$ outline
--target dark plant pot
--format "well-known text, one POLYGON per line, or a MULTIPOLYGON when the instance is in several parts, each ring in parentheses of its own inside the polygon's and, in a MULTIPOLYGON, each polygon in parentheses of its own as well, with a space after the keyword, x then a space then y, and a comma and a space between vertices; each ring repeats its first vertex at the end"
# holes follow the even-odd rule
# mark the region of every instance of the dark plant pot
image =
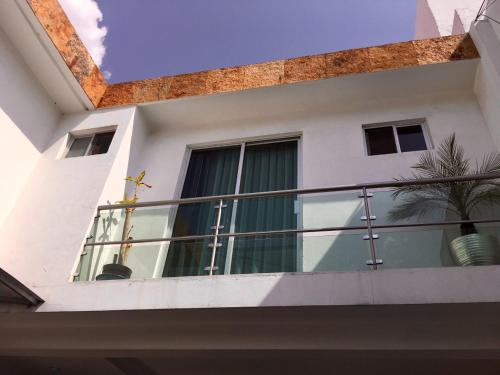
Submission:
POLYGON ((479 234, 469 234, 457 238, 450 242, 450 246, 452 255, 457 265, 464 266, 468 266, 491 265, 500 264, 500 247, 497 239, 491 235, 479 234))
POLYGON ((130 279, 132 272, 132 270, 126 266, 121 264, 116 264, 107 264, 103 266, 102 273, 96 277, 96 280, 111 280, 130 279))

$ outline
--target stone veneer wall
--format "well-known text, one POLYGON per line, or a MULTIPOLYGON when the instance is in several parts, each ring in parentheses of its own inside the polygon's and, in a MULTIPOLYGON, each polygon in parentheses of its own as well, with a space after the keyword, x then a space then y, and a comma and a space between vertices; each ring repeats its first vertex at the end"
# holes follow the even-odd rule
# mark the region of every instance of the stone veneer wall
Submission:
POLYGON ((480 57, 474 44, 468 34, 449 37, 414 41, 324 54, 238 67, 226 68, 189 74, 156 78, 109 85, 98 107, 109 107, 137 103, 143 103, 185 97, 235 91, 337 77, 353 74, 372 72, 449 62, 455 60, 472 59, 480 57))
POLYGON ((78 36, 73 26, 62 9, 57 0, 26 0, 29 5, 70 70, 94 106, 97 106, 103 95, 108 85, 101 72, 92 59, 86 48, 78 36))

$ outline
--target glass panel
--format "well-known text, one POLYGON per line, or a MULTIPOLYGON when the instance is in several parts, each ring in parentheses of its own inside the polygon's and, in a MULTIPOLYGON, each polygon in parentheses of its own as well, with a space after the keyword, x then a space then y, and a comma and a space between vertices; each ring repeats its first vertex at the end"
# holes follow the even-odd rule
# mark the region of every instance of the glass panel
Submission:
POLYGON ((89 155, 91 155, 102 154, 107 153, 115 133, 114 130, 113 132, 99 133, 95 134, 89 153, 89 155))
POLYGON ((500 264, 499 225, 477 225, 477 234, 462 235, 460 226, 454 226, 397 230, 376 230, 380 237, 376 242, 377 257, 383 259, 383 264, 380 268, 406 268, 439 267, 471 266, 500 264))
POLYGON ((373 197, 369 199, 370 209, 372 215, 376 216, 376 220, 373 221, 372 225, 392 225, 407 224, 430 223, 441 223, 449 217, 449 213, 444 204, 440 205, 436 203, 432 209, 425 209, 425 201, 413 196, 413 194, 403 194, 396 196, 395 189, 386 188, 379 190, 372 189, 368 192, 373 193, 373 197), (415 208, 420 203, 425 210, 425 214, 420 214, 411 215, 410 209, 415 208), (415 202, 409 210, 407 206, 413 202, 415 202))
MULTIPOLYGON (((163 277, 198 276, 208 275, 210 273, 205 269, 210 266, 213 249, 211 246, 214 241, 210 239, 204 240, 178 241, 171 243, 168 248, 168 256, 166 260, 163 272, 163 277)), ((217 241, 223 245, 216 250, 217 255, 215 265, 220 270, 224 270, 224 256, 227 245, 227 239, 217 241)), ((214 272, 216 275, 218 272, 214 272)))
MULTIPOLYGON (((241 251, 239 256, 244 255, 238 262, 233 262, 237 266, 230 269, 232 254, 226 254, 227 246, 217 249, 215 265, 219 268, 213 274, 225 274, 287 272, 291 269, 298 272, 316 272, 366 270, 371 269, 365 264, 369 257, 368 243, 362 239, 364 232, 354 233, 328 232, 323 234, 283 235, 238 238, 241 251), (290 252, 294 252, 294 257, 287 256, 290 252)), ((156 278, 161 277, 166 273, 170 276, 207 275, 208 271, 203 270, 209 265, 212 252, 206 245, 211 241, 181 241, 171 242, 134 244, 128 249, 123 263, 130 272, 129 279, 156 278), (169 263, 169 260, 188 255, 192 257, 192 263, 182 262, 181 268, 178 262, 169 263)), ((81 258, 78 281, 89 281, 122 278, 124 266, 108 266, 117 262, 120 245, 107 245, 105 246, 85 246, 85 254, 81 258)), ((231 241, 235 238, 225 239, 221 241, 231 241)))
POLYGON ((301 256, 302 260, 302 266, 301 270, 304 272, 320 272, 343 271, 359 271, 372 269, 366 265, 366 261, 370 259, 369 243, 363 239, 364 231, 346 231, 344 232, 308 233, 303 235, 301 256))
POLYGON ((137 208, 129 212, 127 219, 127 209, 104 210, 100 212, 96 231, 95 232, 95 242, 101 242, 118 241, 124 238, 130 238, 135 240, 171 237, 172 225, 178 206, 160 206, 156 207, 137 208), (128 221, 128 227, 127 232, 124 237, 124 226, 126 221, 128 221))
MULTIPOLYGON (((242 237, 234 239, 238 244, 239 248, 238 259, 234 258, 235 254, 227 254, 228 263, 232 261, 231 274, 267 273, 278 272, 290 272, 290 268, 297 272, 315 272, 338 271, 369 270, 366 261, 370 259, 368 243, 362 239, 365 232, 327 232, 323 233, 292 234, 254 237, 242 237), (290 253, 295 255, 291 258, 290 253)), ((225 273, 228 273, 228 266, 225 273)))
POLYGON ((284 234, 282 235, 252 237, 240 237, 234 239, 234 248, 231 259, 231 273, 236 274, 259 273, 282 272, 293 272, 297 271, 297 234, 290 235, 284 234))
MULTIPOLYGON (((500 219, 500 193, 498 180, 480 180, 460 182, 422 185, 418 186, 398 188, 373 189, 369 190, 374 195, 370 200, 371 213, 377 217, 372 225, 392 225, 426 223, 441 223, 447 221, 474 220, 489 220, 500 219)), ((465 233, 468 229, 473 230, 470 224, 464 224, 463 229, 465 233)))
POLYGON ((355 191, 351 192, 334 192, 300 195, 297 204, 296 210, 302 213, 302 224, 305 229, 336 227, 351 227, 366 226, 366 221, 361 221, 361 217, 365 215, 363 199, 358 197, 361 191, 355 191))
POLYGON ((375 240, 376 252, 378 258, 383 260, 383 265, 379 268, 410 268, 433 267, 446 267, 455 265, 451 257, 448 247, 447 237, 445 229, 424 229, 421 228, 412 230, 376 230, 375 232, 379 235, 379 239, 375 240))
POLYGON ((76 138, 74 139, 66 156, 66 158, 77 157, 84 156, 91 140, 93 138, 90 136, 88 137, 76 138))
MULTIPOLYGON (((283 142, 246 146, 241 178, 240 193, 249 193, 297 189, 297 141, 283 142)), ((275 272, 291 272, 296 270, 296 241, 295 236, 275 236, 263 238, 235 238, 231 269, 236 273, 275 272)), ((236 215, 235 232, 250 232, 292 229, 297 228, 296 201, 296 195, 281 196, 252 199, 243 199, 238 202, 236 215)))
POLYGON ((389 127, 371 128, 365 129, 365 136, 366 138, 368 155, 377 155, 395 153, 397 152, 397 149, 394 137, 394 134, 392 126, 387 126, 389 127))
POLYGON ((425 139, 422 128, 419 124, 415 126, 407 126, 397 127, 397 132, 401 151, 404 152, 423 150, 427 150, 425 139))
MULTIPOLYGON (((79 281, 86 281, 129 278, 131 279, 154 278, 162 277, 164 270, 167 255, 173 248, 169 242, 162 242, 160 243, 152 243, 134 244, 127 249, 123 264, 125 267, 116 264, 121 247, 120 245, 90 246, 85 246, 85 255, 81 257, 80 274, 78 278, 79 281), (128 268, 129 277, 123 277, 128 268)), ((179 241, 178 249, 192 248, 192 244, 187 241, 179 241)), ((201 270, 210 263, 200 265, 201 270)))
MULTIPOLYGON (((192 152, 183 188, 182 198, 188 198, 218 195, 234 194, 238 169, 240 150, 240 146, 209 150, 197 150, 192 152)), ((169 252, 163 276, 184 276, 205 274, 204 268, 208 265, 211 254, 208 241, 196 241, 188 243, 173 243, 169 252)), ((212 226, 216 225, 217 210, 215 206, 220 202, 207 202, 209 203, 187 204, 180 205, 177 212, 172 233, 172 237, 213 234, 212 226)), ((233 202, 228 202, 223 211, 221 223, 228 231, 230 225, 233 202)), ((227 242, 221 242, 223 247, 219 253, 224 253, 227 242)))

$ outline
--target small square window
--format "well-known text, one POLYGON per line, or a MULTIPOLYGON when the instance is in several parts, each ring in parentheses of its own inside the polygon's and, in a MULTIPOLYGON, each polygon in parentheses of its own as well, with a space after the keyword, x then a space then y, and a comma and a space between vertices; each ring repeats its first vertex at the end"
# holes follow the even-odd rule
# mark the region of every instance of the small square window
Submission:
POLYGON ((393 128, 389 126, 390 127, 385 127, 366 129, 365 132, 367 144, 368 154, 371 155, 377 155, 395 153, 397 152, 397 148, 395 142, 393 128))
POLYGON ((78 157, 82 156, 102 154, 107 153, 108 151, 115 133, 114 131, 110 132, 97 133, 93 135, 81 137, 73 138, 73 140, 66 155, 66 158, 78 157))
POLYGON ((407 126, 397 127, 397 134, 399 141, 401 152, 406 152, 423 150, 427 150, 425 138, 422 127, 423 126, 418 125, 414 126, 407 126))
POLYGON ((94 136, 91 145, 88 155, 92 155, 101 154, 107 153, 114 135, 114 132, 108 132, 104 133, 99 133, 94 136))
POLYGON ((80 138, 75 138, 72 143, 66 156, 66 158, 77 157, 86 155, 89 145, 92 139, 92 137, 84 137, 80 138))
POLYGON ((370 125, 364 129, 365 134, 367 151, 368 155, 377 155, 426 150, 428 149, 426 137, 424 131, 424 120, 410 120, 406 121, 380 124, 382 126, 376 126, 370 125))

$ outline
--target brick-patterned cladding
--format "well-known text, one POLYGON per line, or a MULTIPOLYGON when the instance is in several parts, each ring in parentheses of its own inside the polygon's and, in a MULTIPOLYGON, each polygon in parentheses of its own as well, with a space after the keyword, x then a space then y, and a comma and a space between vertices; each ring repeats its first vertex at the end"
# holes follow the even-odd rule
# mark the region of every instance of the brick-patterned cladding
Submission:
POLYGON ((235 91, 337 77, 354 74, 380 71, 448 62, 455 60, 475 59, 479 57, 476 47, 468 34, 426 40, 422 40, 337 52, 245 66, 221 69, 182 75, 127 82, 110 85, 98 107, 107 107, 210 94, 235 91))
POLYGON ((101 72, 94 62, 57 0, 26 0, 37 18, 59 52, 61 56, 76 79, 94 106, 97 106, 108 86, 101 72))

